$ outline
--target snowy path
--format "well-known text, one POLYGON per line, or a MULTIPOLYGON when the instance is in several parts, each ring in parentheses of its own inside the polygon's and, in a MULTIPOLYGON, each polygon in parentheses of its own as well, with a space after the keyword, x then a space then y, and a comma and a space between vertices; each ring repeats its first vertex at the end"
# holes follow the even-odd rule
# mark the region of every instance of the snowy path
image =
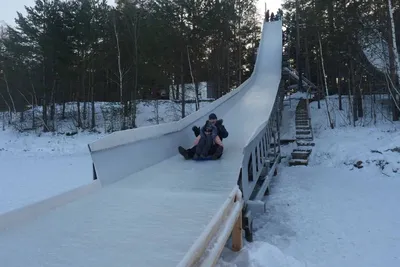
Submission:
POLYGON ((400 214, 396 211, 400 202, 400 179, 382 178, 362 172, 333 168, 316 167, 312 168, 302 167, 284 168, 278 178, 274 180, 272 190, 267 202, 267 213, 255 221, 256 233, 255 239, 269 242, 281 249, 284 253, 292 256, 310 266, 329 267, 348 267, 361 266, 365 267, 380 266, 391 267, 400 266, 400 214))

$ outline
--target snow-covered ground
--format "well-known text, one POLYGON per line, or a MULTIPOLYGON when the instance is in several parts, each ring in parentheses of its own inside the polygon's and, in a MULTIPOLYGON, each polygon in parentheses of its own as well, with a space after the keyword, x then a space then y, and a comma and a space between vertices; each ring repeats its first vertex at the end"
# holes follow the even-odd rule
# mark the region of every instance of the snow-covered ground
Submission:
MULTIPOLYGON (((400 266, 400 215, 398 211, 400 180, 400 124, 382 120, 385 116, 377 116, 377 122, 374 126, 373 113, 368 114, 353 127, 347 118, 348 100, 343 98, 344 111, 334 110, 333 115, 337 128, 331 130, 328 123, 325 102, 321 100, 321 109, 318 111, 316 102, 311 103, 311 114, 316 144, 311 155, 309 167, 287 167, 288 157, 282 160, 278 176, 273 180, 270 194, 267 198, 267 212, 255 219, 255 243, 246 244, 242 252, 235 254, 226 249, 219 262, 218 267, 292 267, 305 266, 331 267, 378 266, 393 267, 400 266), (361 169, 353 165, 362 160, 361 169)), ((282 147, 284 156, 289 156, 295 144, 282 147)), ((332 96, 327 103, 332 106, 337 105, 337 96, 332 96)), ((370 101, 366 98, 364 103, 366 111, 371 109, 370 101)))
MULTIPOLYGON (((4 132, 0 121, 0 214, 4 213, 67 191, 92 182, 92 163, 87 145, 105 135, 105 131, 119 126, 119 122, 106 117, 110 114, 104 112, 112 104, 104 103, 96 103, 96 112, 97 130, 101 133, 95 133, 87 131, 78 131, 76 135, 68 136, 64 134, 77 131, 74 120, 68 119, 57 122, 57 133, 19 132, 12 127, 7 127, 4 132)), ((159 123, 169 122, 179 119, 180 112, 179 105, 173 102, 160 100, 160 101, 148 101, 138 103, 136 123, 138 127, 159 123)), ((69 104, 66 109, 68 117, 75 112, 75 105, 69 104)), ((194 104, 186 104, 186 113, 189 114, 195 110, 194 104)), ((17 128, 30 127, 32 121, 28 120, 22 125, 16 122, 17 128)), ((56 112, 60 115, 62 107, 58 107, 56 112)), ((207 102, 202 102, 201 106, 207 105, 207 102)), ((26 112, 27 119, 30 112, 26 112)))
MULTIPOLYGON (((336 127, 330 130, 327 118, 325 102, 321 100, 321 109, 318 111, 316 102, 311 103, 311 114, 316 146, 312 150, 309 167, 287 167, 288 158, 284 158, 279 169, 279 174, 273 181, 270 194, 267 198, 267 213, 255 218, 255 243, 246 243, 244 249, 238 253, 233 253, 226 249, 218 263, 218 267, 287 267, 310 266, 332 267, 377 266, 394 267, 400 266, 400 216, 397 211, 400 198, 398 191, 400 187, 400 123, 392 123, 385 119, 389 117, 383 105, 384 99, 379 98, 372 107, 372 99, 365 98, 365 117, 353 126, 348 114, 349 107, 346 96, 343 100, 344 111, 337 111, 337 96, 332 96, 329 101, 336 127)), ((0 132, 0 213, 8 211, 91 182, 91 161, 86 145, 104 134, 81 132, 73 136, 45 134, 19 133, 8 129, 0 132)), ((155 103, 140 106, 137 121, 138 126, 154 123, 154 111, 155 103)), ((171 105, 166 103, 159 106, 160 122, 175 120, 168 112, 171 105)), ((282 147, 284 156, 289 156, 294 144, 282 147)), ((105 122, 99 129, 106 128, 105 122)))

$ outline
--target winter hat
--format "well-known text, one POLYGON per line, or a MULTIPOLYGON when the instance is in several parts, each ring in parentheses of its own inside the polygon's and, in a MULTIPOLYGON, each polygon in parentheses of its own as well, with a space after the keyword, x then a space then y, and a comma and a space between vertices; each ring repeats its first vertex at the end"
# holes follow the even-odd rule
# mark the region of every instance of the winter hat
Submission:
POLYGON ((211 113, 209 116, 209 120, 217 120, 217 117, 215 113, 211 113))
POLYGON ((212 124, 208 122, 207 123, 205 126, 205 131, 212 131, 212 124))

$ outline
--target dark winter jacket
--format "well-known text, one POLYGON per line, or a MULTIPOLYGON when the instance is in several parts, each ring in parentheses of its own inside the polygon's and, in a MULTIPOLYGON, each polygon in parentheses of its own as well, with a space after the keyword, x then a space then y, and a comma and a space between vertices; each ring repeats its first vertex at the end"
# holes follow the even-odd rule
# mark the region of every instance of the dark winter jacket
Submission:
MULTIPOLYGON (((223 124, 223 120, 221 119, 217 121, 215 125, 217 129, 218 133, 218 135, 222 142, 222 139, 227 138, 229 134, 227 130, 226 129, 223 124)), ((196 137, 201 134, 200 133, 201 129, 199 127, 195 126, 192 129, 196 137)), ((206 123, 207 124, 208 120, 206 123)))
POLYGON ((224 125, 223 124, 223 120, 221 119, 219 120, 217 120, 216 124, 215 124, 218 130, 218 136, 219 136, 221 140, 228 137, 229 135, 229 134, 224 125))
POLYGON ((200 134, 202 138, 206 138, 206 136, 205 131, 207 127, 210 127, 212 131, 211 136, 213 141, 214 139, 215 141, 215 137, 216 138, 218 134, 218 130, 216 126, 215 126, 210 123, 209 123, 205 125, 201 128, 200 134))

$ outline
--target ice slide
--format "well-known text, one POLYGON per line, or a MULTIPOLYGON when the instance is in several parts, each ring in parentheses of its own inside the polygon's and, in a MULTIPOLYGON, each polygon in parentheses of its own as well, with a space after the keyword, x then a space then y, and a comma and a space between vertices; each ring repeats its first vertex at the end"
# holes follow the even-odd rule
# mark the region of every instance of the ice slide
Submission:
MULTIPOLYGON (((89 145, 97 177, 103 187, 69 203, 55 208, 36 218, 0 232, 0 258, 4 266, 11 267, 105 267, 116 266, 155 267, 190 266, 203 254, 206 245, 215 234, 216 225, 235 211, 240 213, 243 203, 237 189, 239 171, 250 155, 258 160, 253 162, 253 174, 259 174, 257 164, 266 158, 272 134, 271 117, 275 117, 276 100, 281 77, 282 45, 282 21, 264 23, 255 69, 251 77, 236 90, 215 101, 206 107, 177 122, 114 133, 89 145), (177 154, 177 146, 182 145, 188 147, 192 144, 194 137, 191 129, 193 125, 202 125, 210 112, 215 112, 224 122, 230 134, 224 141, 225 150, 221 160, 204 162, 186 161, 177 154), (239 204, 232 203, 236 196, 239 204), (247 149, 251 146, 260 150, 247 149)), ((243 200, 248 200, 256 181, 242 180, 243 200)), ((212 266, 216 257, 207 262, 207 256, 201 266, 212 266)), ((223 244, 226 239, 226 230, 224 238, 211 241, 223 244)), ((242 173, 251 173, 246 163, 242 173)), ((215 257, 222 251, 211 251, 215 257)))

